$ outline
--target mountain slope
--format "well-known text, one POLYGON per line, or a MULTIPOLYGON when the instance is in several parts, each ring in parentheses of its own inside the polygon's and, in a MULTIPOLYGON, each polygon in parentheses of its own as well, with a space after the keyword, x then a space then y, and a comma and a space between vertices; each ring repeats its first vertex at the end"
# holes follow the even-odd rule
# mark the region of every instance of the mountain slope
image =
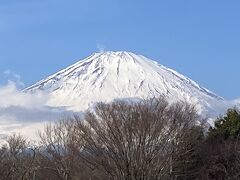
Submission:
POLYGON ((50 96, 50 99, 47 105, 56 106, 66 106, 70 109, 78 111, 81 110, 85 110, 97 102, 101 101, 108 102, 115 99, 128 98, 144 98, 157 97, 161 95, 165 96, 173 101, 184 100, 198 105, 199 111, 205 114, 214 109, 217 104, 224 103, 224 99, 206 89, 200 86, 195 82, 173 70, 159 64, 143 56, 128 52, 105 52, 103 53, 96 53, 85 59, 80 61, 61 71, 39 82, 24 90, 26 92, 33 92, 42 91, 50 96))

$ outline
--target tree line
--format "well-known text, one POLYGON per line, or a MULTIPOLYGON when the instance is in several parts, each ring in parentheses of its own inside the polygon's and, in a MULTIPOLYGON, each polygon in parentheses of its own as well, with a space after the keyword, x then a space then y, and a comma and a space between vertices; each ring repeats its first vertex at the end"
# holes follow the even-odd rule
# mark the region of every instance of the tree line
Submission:
POLYGON ((204 119, 199 116, 194 106, 182 102, 171 104, 164 98, 145 100, 133 103, 119 101, 108 104, 100 103, 96 106, 94 111, 87 112, 84 117, 76 116, 67 118, 56 123, 47 125, 43 132, 39 134, 41 144, 35 145, 29 142, 25 138, 20 135, 13 135, 7 138, 7 144, 0 149, 0 179, 5 180, 124 180, 211 180, 240 179, 240 146, 239 142, 240 126, 240 112, 236 109, 229 109, 226 114, 215 121, 215 126, 208 129, 208 125, 204 119))

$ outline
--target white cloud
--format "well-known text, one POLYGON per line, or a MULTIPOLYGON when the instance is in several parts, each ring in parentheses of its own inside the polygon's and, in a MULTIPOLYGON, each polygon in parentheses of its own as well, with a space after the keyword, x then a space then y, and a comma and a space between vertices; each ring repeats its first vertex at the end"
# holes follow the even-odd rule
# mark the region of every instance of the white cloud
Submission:
POLYGON ((0 107, 18 106, 25 107, 32 107, 30 108, 41 106, 45 104, 46 104, 48 97, 45 95, 40 93, 34 94, 23 93, 23 92, 17 89, 17 87, 16 83, 12 81, 8 81, 8 84, 4 86, 0 86, 0 98, 1 96, 0 103, 0 107))
MULTIPOLYGON (((12 133, 19 132, 26 136, 30 139, 35 139, 38 130, 42 129, 44 124, 58 120, 63 116, 67 116, 73 113, 65 109, 60 107, 51 107, 47 106, 48 96, 44 94, 40 93, 36 93, 34 94, 22 92, 22 91, 17 89, 17 84, 11 81, 8 81, 8 84, 4 86, 0 86, 0 139, 12 133)), ((21 78, 16 78, 17 81, 21 78)))

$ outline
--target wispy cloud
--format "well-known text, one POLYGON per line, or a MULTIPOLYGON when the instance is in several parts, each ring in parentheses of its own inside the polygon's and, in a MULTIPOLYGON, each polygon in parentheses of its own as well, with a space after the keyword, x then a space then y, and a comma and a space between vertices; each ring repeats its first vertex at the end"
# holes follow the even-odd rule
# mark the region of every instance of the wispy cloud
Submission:
POLYGON ((98 52, 102 52, 101 53, 105 51, 106 48, 105 45, 99 43, 98 42, 97 47, 98 52))
POLYGON ((15 82, 16 85, 20 87, 24 87, 26 85, 22 82, 21 77, 21 76, 15 72, 11 70, 7 69, 9 70, 6 70, 3 72, 4 76, 4 78, 8 80, 10 82, 15 82))

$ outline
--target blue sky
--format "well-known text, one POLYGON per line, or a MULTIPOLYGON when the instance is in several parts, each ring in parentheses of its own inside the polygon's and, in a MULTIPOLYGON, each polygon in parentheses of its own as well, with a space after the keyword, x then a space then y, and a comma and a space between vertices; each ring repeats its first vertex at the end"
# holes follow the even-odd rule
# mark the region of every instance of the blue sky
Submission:
MULTIPOLYGON (((0 86, 5 84, 11 71, 21 76, 21 80, 27 86, 81 59, 102 48, 115 51, 120 50, 132 51, 144 55, 178 71, 196 81, 201 85, 228 99, 240 98, 240 85, 239 81, 240 73, 240 0, 186 0, 182 1, 176 0, 0 0, 0 86)), ((12 74, 17 81, 20 77, 12 74)))

